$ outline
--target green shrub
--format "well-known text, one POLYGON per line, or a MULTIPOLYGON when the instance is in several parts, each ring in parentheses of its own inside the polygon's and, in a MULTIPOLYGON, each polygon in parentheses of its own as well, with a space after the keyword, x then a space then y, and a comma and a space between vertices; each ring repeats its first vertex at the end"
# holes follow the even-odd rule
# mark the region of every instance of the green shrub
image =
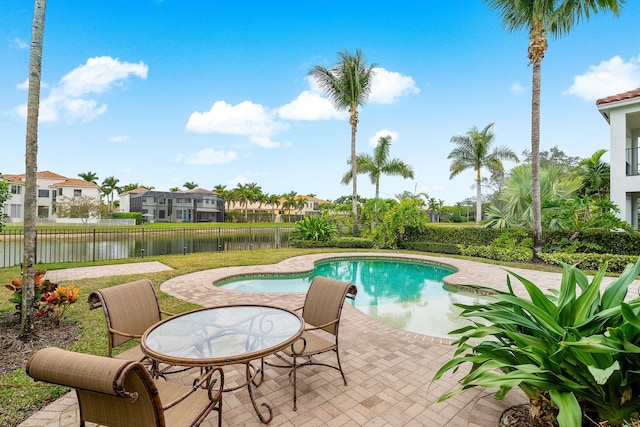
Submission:
POLYGON ((446 371, 455 371, 463 365, 471 364, 471 370, 462 379, 459 388, 440 397, 440 401, 445 400, 465 389, 472 387, 498 388, 494 396, 500 400, 514 387, 519 387, 529 398, 533 414, 557 414, 557 422, 562 427, 581 426, 583 414, 589 414, 590 419, 618 426, 638 414, 640 406, 640 298, 624 303, 629 286, 640 273, 640 257, 634 265, 628 265, 622 274, 600 294, 600 286, 607 266, 600 269, 590 284, 586 275, 575 267, 564 264, 562 278, 556 290, 545 295, 537 285, 512 272, 508 273, 520 281, 528 294, 527 298, 516 297, 508 275, 507 282, 509 292, 497 292, 489 303, 469 305, 455 304, 463 309, 461 316, 469 319, 470 325, 451 332, 461 336, 453 343, 457 348, 453 358, 439 369, 433 379, 438 380, 446 371))
POLYGON ((321 216, 308 216, 303 219, 295 223, 295 228, 292 233, 292 238, 297 239, 317 241, 328 241, 337 236, 337 227, 325 217, 321 216))

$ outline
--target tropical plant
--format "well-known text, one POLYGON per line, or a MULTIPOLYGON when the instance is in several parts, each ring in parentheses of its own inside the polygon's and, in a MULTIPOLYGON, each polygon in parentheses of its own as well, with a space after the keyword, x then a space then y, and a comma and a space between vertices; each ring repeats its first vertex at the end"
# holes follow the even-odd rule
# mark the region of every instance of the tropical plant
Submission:
MULTIPOLYGON (((532 169, 531 165, 523 164, 513 168, 505 179, 502 190, 498 198, 500 206, 494 206, 487 211, 488 222, 485 226, 498 228, 502 227, 523 226, 532 227, 534 221, 532 203, 532 169)), ((559 203, 572 199, 574 195, 581 187, 581 179, 562 174, 562 168, 556 165, 549 168, 542 168, 540 178, 541 186, 540 191, 542 203, 549 215, 546 216, 545 225, 549 228, 559 228, 559 223, 554 219, 557 215, 553 214, 559 203)))
POLYGON ((424 208, 424 200, 416 198, 404 199, 387 211, 384 215, 380 224, 372 232, 372 237, 377 246, 383 248, 397 248, 400 242, 405 240, 405 233, 409 228, 419 233, 423 232, 426 228, 428 221, 424 208))
POLYGON ((99 179, 97 173, 95 173, 91 171, 84 173, 78 173, 78 176, 84 180, 85 181, 97 184, 97 180, 99 179))
POLYGON ((532 204, 534 248, 533 253, 533 260, 538 259, 537 254, 542 251, 542 230, 541 215, 539 147, 540 143, 540 103, 541 81, 541 64, 548 47, 547 38, 549 34, 557 38, 569 32, 573 26, 583 20, 588 20, 592 14, 596 14, 601 10, 605 11, 610 10, 617 16, 620 8, 626 0, 531 0, 527 1, 517 0, 484 0, 490 7, 498 11, 503 21, 503 25, 511 32, 518 31, 524 28, 529 31, 529 40, 528 51, 529 65, 533 65, 532 76, 531 150, 532 172, 532 204))
POLYGON ((40 98, 43 41, 46 5, 46 0, 35 0, 34 13, 32 24, 32 37, 30 49, 26 128, 25 161, 25 183, 24 206, 24 248, 23 252, 24 280, 24 289, 21 314, 20 338, 24 340, 31 336, 33 331, 32 308, 34 297, 34 279, 36 260, 37 187, 38 122, 40 98))
POLYGON ((617 426, 638 413, 640 406, 640 298, 624 302, 629 287, 640 272, 640 257, 634 265, 629 264, 622 274, 600 294, 600 289, 606 270, 605 264, 589 282, 588 277, 574 266, 563 264, 563 275, 558 289, 546 294, 535 284, 509 270, 507 280, 508 292, 496 292, 488 288, 479 287, 474 291, 494 293, 488 303, 470 305, 456 304, 463 309, 461 316, 469 320, 469 325, 452 332, 460 337, 452 344, 457 347, 453 358, 439 369, 432 380, 438 380, 446 371, 455 371, 463 365, 470 364, 472 369, 461 379, 460 387, 440 397, 441 402, 470 387, 498 388, 494 396, 500 400, 514 387, 518 387, 528 396, 533 420, 541 423, 536 425, 554 425, 553 417, 557 414, 557 423, 562 427, 582 426, 583 416, 617 426), (516 295, 509 276, 517 277, 526 292, 526 298, 516 295))
POLYGON ((450 179, 468 169, 473 169, 476 173, 476 223, 480 222, 482 215, 481 169, 486 168, 493 172, 503 173, 504 167, 501 160, 506 160, 519 161, 517 156, 509 147, 498 147, 491 150, 495 139, 492 129, 494 124, 490 123, 481 130, 474 126, 466 135, 456 135, 451 138, 451 142, 457 145, 448 155, 448 159, 453 160, 450 166, 450 179))
POLYGON ((371 90, 376 64, 367 65, 365 57, 360 50, 356 49, 355 54, 351 54, 346 50, 338 53, 339 60, 333 67, 329 69, 321 65, 314 66, 309 72, 337 110, 346 110, 350 113, 351 136, 351 158, 353 188, 352 195, 352 211, 354 216, 353 235, 357 236, 359 232, 358 225, 357 191, 356 135, 358 123, 358 108, 364 105, 368 99, 371 90))
MULTIPOLYGON (((63 318, 69 306, 78 300, 79 289, 71 285, 67 286, 60 286, 44 278, 47 271, 36 271, 34 275, 34 284, 33 319, 43 319, 48 321, 57 326, 63 318)), ((11 284, 4 287, 14 292, 9 300, 15 307, 18 313, 21 313, 23 300, 22 294, 23 290, 23 276, 12 280, 11 284)))
POLYGON ((608 163, 602 161, 602 156, 608 151, 604 149, 599 149, 592 156, 581 160, 579 163, 579 173, 583 180, 583 192, 585 196, 595 196, 598 200, 602 200, 610 191, 610 167, 608 163))
POLYGON ((327 241, 337 237, 337 229, 335 225, 329 221, 328 217, 322 216, 308 216, 295 223, 295 228, 292 233, 292 238, 317 241, 327 241))

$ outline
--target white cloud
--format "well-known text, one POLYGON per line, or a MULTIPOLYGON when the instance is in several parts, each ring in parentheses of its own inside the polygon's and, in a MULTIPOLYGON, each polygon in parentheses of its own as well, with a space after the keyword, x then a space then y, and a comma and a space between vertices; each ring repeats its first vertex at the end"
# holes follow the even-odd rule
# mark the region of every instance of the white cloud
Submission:
POLYGON ((123 135, 119 135, 115 136, 112 136, 107 139, 111 142, 118 143, 119 143, 128 141, 130 138, 129 136, 123 135))
POLYGON ((26 50, 29 48, 29 44, 25 41, 17 37, 12 40, 12 47, 22 50, 26 50))
POLYGON ((372 81, 371 92, 368 100, 373 103, 386 104, 390 104, 396 102, 399 97, 411 94, 418 94, 420 91, 412 77, 403 75, 397 72, 392 72, 382 68, 374 68, 375 75, 372 81))
POLYGON ((382 129, 382 130, 377 131, 374 136, 370 137, 368 141, 370 146, 375 147, 376 147, 381 137, 391 136, 393 142, 397 141, 399 138, 399 133, 394 131, 391 131, 386 129, 382 129))
POLYGON ((311 89, 304 91, 294 100, 278 109, 278 115, 282 118, 288 120, 316 120, 345 119, 349 117, 347 111, 340 111, 336 110, 329 100, 322 95, 312 78, 306 77, 310 84, 311 89))
MULTIPOLYGON (((107 110, 107 106, 99 103, 90 96, 104 93, 116 85, 121 86, 128 77, 136 76, 146 80, 148 68, 143 62, 136 64, 121 61, 107 56, 89 58, 85 64, 76 68, 64 76, 50 91, 48 96, 41 100, 39 119, 43 121, 57 121, 63 118, 69 122, 79 120, 87 122, 102 114, 107 110)), ((22 105, 15 108, 15 112, 26 117, 26 105, 22 105)))
POLYGON ((273 143, 267 142, 269 137, 282 130, 288 129, 288 124, 275 119, 275 112, 269 110, 261 105, 246 101, 234 106, 222 101, 216 101, 209 111, 192 113, 186 126, 187 130, 196 133, 215 133, 250 136, 251 141, 261 146, 273 146, 273 143))
POLYGON ((520 83, 516 82, 515 82, 511 84, 510 88, 510 92, 514 94, 518 94, 524 91, 526 89, 520 83))
POLYGON ((587 72, 583 74, 575 76, 571 87, 564 92, 564 94, 570 94, 578 96, 586 100, 591 101, 608 96, 628 91, 636 88, 640 86, 640 56, 631 59, 627 62, 619 56, 615 56, 610 59, 602 62, 598 65, 589 66, 587 72))
POLYGON ((202 165, 223 164, 229 163, 237 159, 237 153, 234 151, 224 152, 226 151, 217 151, 211 148, 207 148, 197 152, 197 153, 188 155, 178 154, 177 159, 178 162, 182 162, 188 164, 202 165))

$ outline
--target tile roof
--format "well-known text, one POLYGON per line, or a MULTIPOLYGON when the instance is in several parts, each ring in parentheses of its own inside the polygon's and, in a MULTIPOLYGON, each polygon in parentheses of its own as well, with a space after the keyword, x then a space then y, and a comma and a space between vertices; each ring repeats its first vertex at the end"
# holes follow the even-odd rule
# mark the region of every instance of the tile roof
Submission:
POLYGON ((620 101, 628 100, 636 98, 640 98, 640 88, 638 88, 633 90, 618 94, 603 98, 597 100, 595 105, 602 105, 620 101))
POLYGON ((94 187, 98 187, 98 185, 94 183, 86 181, 79 179, 72 178, 68 178, 63 181, 52 184, 50 187, 74 186, 94 187))

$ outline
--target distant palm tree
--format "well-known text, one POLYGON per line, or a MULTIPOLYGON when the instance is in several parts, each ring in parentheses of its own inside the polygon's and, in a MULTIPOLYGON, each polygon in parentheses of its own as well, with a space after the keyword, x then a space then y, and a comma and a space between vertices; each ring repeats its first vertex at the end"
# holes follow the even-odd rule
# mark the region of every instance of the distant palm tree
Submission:
POLYGON ((25 183, 24 206, 24 237, 23 264, 24 268, 21 313, 20 338, 25 340, 33 335, 33 305, 35 292, 36 240, 37 190, 38 121, 40 98, 43 41, 46 5, 46 0, 36 0, 32 25, 32 39, 30 49, 26 131, 25 158, 25 183))
POLYGON ((172 187, 168 189, 170 190, 168 191, 173 192, 178 192, 180 190, 179 187, 172 187))
POLYGON ((448 155, 448 159, 454 160, 450 166, 450 179, 451 179, 467 169, 473 169, 476 173, 476 223, 480 222, 482 215, 481 182, 481 169, 484 167, 493 172, 503 172, 504 168, 501 160, 506 160, 519 161, 517 156, 509 147, 499 147, 491 150, 494 139, 494 135, 492 131, 494 124, 491 123, 481 130, 474 126, 466 135, 456 135, 451 138, 451 142, 458 146, 448 155))
POLYGON ((282 196, 284 198, 284 202, 282 204, 283 209, 288 211, 288 222, 290 222, 291 212, 291 210, 296 209, 297 209, 297 193, 294 191, 289 192, 291 193, 287 193, 282 196))
POLYGON ((117 186, 119 179, 117 179, 113 176, 109 176, 103 180, 101 187, 102 192, 106 195, 108 203, 110 213, 113 207, 113 192, 118 192, 122 189, 117 186))
POLYGON ((321 89, 327 96, 337 110, 348 110, 350 115, 351 133, 351 162, 353 179, 352 206, 354 220, 353 233, 355 237, 359 234, 358 223, 357 198, 357 172, 356 149, 356 136, 358 121, 358 107, 363 106, 368 99, 371 89, 376 64, 367 65, 366 60, 361 51, 356 49, 355 54, 351 54, 346 50, 338 53, 339 61, 330 69, 320 65, 314 66, 309 73, 316 81, 321 89))
POLYGON ((608 194, 610 190, 610 165, 607 163, 602 161, 601 157, 608 151, 604 149, 599 149, 591 157, 583 159, 579 162, 579 173, 583 180, 583 191, 586 196, 596 195, 598 200, 602 200, 604 194, 608 194))
POLYGON ((194 182, 186 182, 182 185, 189 190, 192 190, 198 187, 198 184, 194 182))
POLYGON ((96 173, 89 171, 89 172, 84 173, 80 173, 77 175, 85 181, 97 184, 98 176, 96 173))
POLYGON ((497 10, 503 20, 503 25, 511 32, 525 29, 529 30, 529 43, 528 52, 529 64, 533 66, 532 80, 531 147, 532 173, 533 251, 533 259, 538 260, 537 254, 542 251, 542 236, 541 213, 539 148, 540 142, 540 103, 541 81, 541 65, 548 46, 546 36, 550 34, 557 38, 569 32, 573 26, 583 20, 588 20, 591 14, 596 14, 601 10, 605 11, 610 10, 617 16, 621 7, 625 4, 625 0, 485 0, 491 8, 497 10))
POLYGON ((271 206, 271 221, 275 223, 275 211, 280 205, 280 196, 276 194, 270 194, 265 197, 264 203, 270 206, 271 206))

